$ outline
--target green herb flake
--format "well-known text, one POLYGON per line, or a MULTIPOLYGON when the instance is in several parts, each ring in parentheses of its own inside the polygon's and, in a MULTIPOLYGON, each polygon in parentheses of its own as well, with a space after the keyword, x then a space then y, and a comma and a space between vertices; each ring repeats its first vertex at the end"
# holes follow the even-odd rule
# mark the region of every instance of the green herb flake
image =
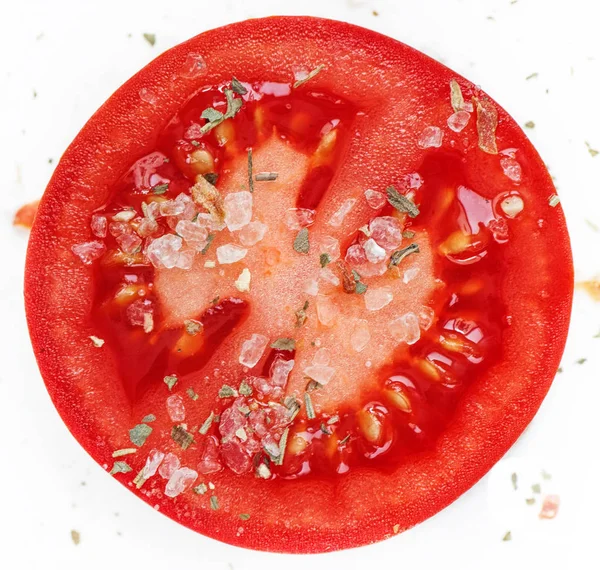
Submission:
POLYGON ((535 503, 535 498, 531 497, 532 498, 526 498, 525 501, 527 505, 534 505, 535 503))
POLYGON ((248 148, 248 180, 249 190, 252 194, 254 190, 253 167, 253 161, 252 148, 248 148))
POLYGON ((204 495, 208 490, 208 486, 204 483, 202 483, 192 489, 195 494, 201 495, 204 495))
POLYGON ((538 483, 531 485, 532 492, 536 494, 540 494, 541 492, 541 485, 538 483))
POLYGON ((402 237, 406 239, 412 239, 415 237, 416 233, 414 231, 408 230, 406 230, 402 232, 402 237))
POLYGON ((238 396, 238 392, 232 387, 228 385, 224 384, 220 389, 218 394, 219 398, 225 398, 236 397, 238 396))
POLYGON ((517 487, 517 482, 518 478, 516 473, 512 473, 511 476, 511 482, 514 490, 517 490, 518 486, 517 487))
POLYGON ((159 184, 152 187, 152 190, 153 194, 158 195, 162 195, 166 193, 168 191, 169 185, 168 183, 162 183, 164 184, 159 184))
POLYGON ((281 436, 279 443, 279 456, 274 461, 275 465, 282 465, 284 459, 286 448, 289 431, 289 427, 286 427, 281 436))
POLYGON ((392 253, 388 267, 390 268, 398 266, 402 261, 403 259, 412 254, 420 252, 419 245, 415 243, 413 243, 402 249, 396 251, 392 253))
POLYGON ((211 411, 211 412, 207 419, 203 422, 202 426, 198 430, 200 434, 205 435, 207 435, 206 434, 210 428, 213 422, 215 417, 214 412, 211 411))
POLYGON ((137 452, 137 448, 123 448, 125 449, 120 449, 113 452, 112 457, 115 458, 123 456, 132 454, 137 452))
POLYGON ((253 391, 252 387, 245 381, 247 380, 242 380, 239 387, 238 391, 240 395, 244 396, 248 396, 252 395, 253 391))
POLYGON ((147 41, 150 46, 154 46, 156 42, 156 35, 152 33, 144 33, 143 36, 143 38, 147 41))
POLYGON ((533 121, 529 121, 524 124, 524 125, 526 128, 531 129, 535 128, 535 123, 533 121))
POLYGON ((173 387, 174 387, 178 380, 177 376, 173 375, 168 375, 164 377, 164 382, 167 386, 169 390, 170 391, 171 391, 173 387))
POLYGON ((291 422, 293 421, 299 412, 301 405, 294 396, 289 396, 284 399, 284 405, 288 410, 288 414, 291 422))
POLYGON ((184 320, 185 329, 187 334, 194 336, 202 330, 203 326, 201 322, 192 319, 184 320))
POLYGON ((217 497, 213 495, 213 496, 210 497, 210 503, 211 509, 216 511, 217 510, 219 509, 219 503, 217 497))
POLYGON ((191 386, 186 391, 186 392, 190 399, 194 401, 198 400, 199 397, 191 386))
POLYGON ((349 440, 351 436, 351 434, 347 434, 341 441, 340 439, 339 445, 343 445, 347 443, 349 440))
POLYGON ((231 87, 233 92, 239 95, 244 95, 248 93, 248 92, 245 86, 234 76, 233 75, 231 83, 231 87))
POLYGON ((324 268, 331 262, 331 258, 330 254, 326 253, 322 253, 320 256, 320 264, 322 268, 324 268))
POLYGON ((221 112, 211 107, 204 110, 201 114, 201 118, 205 119, 209 121, 209 123, 217 122, 221 122, 224 116, 221 112))
POLYGON ((278 177, 278 173, 276 172, 260 172, 262 173, 257 173, 255 176, 255 181, 260 182, 271 181, 275 181, 278 177))
POLYGON ((318 66, 308 73, 306 77, 298 80, 293 84, 293 88, 296 89, 304 84, 314 77, 324 68, 323 64, 318 65, 318 66))
POLYGON ((129 430, 129 436, 132 443, 140 448, 144 444, 148 436, 152 433, 153 429, 149 426, 143 423, 140 423, 129 430))
POLYGON ((209 234, 207 237, 207 242, 205 246, 201 251, 201 254, 205 256, 209 249, 211 244, 215 238, 215 234, 209 234))
POLYGON ((511 531, 507 531, 509 532, 506 532, 502 539, 502 541, 508 541, 512 540, 512 536, 511 531))
POLYGON ((220 295, 219 297, 218 295, 209 302, 213 305, 219 304, 218 303, 220 299, 220 295))
POLYGON ((295 312, 296 318, 296 327, 300 327, 303 326, 307 319, 307 314, 306 312, 309 306, 309 301, 307 300, 304 304, 302 308, 295 312))
POLYGON ((325 423, 321 422, 320 427, 321 432, 325 434, 326 435, 331 435, 332 433, 325 423))
POLYGON ((588 219, 584 219, 585 223, 595 232, 599 232, 600 230, 599 226, 590 220, 588 219))
POLYGON ((143 423, 150 423, 156 420, 156 416, 153 414, 147 414, 142 420, 143 423))
POLYGON ((79 545, 80 541, 80 533, 76 530, 71 530, 71 538, 74 545, 79 545))
POLYGON ((542 479, 546 480, 550 480, 552 479, 552 475, 544 470, 543 471, 542 469, 541 474, 542 479))
POLYGON ((359 281, 357 282, 356 283, 355 292, 360 295, 362 295, 367 291, 368 287, 367 285, 359 281))
POLYGON ((386 191, 388 202, 397 210, 402 213, 407 213, 412 218, 418 216, 420 212, 418 207, 409 199, 398 192, 394 186, 389 186, 386 191))
POLYGON ((589 143, 586 140, 585 144, 588 150, 589 154, 593 157, 598 156, 596 155, 600 154, 600 151, 597 150, 591 147, 589 143))
POLYGON ((559 374, 563 372, 563 368, 561 367, 560 366, 557 370, 558 375, 559 374))
POLYGON ((274 341, 270 346, 271 348, 282 351, 291 351, 295 350, 296 346, 295 340, 291 338, 283 337, 274 341))
POLYGON ((524 79, 529 80, 530 80, 534 78, 538 77, 539 74, 537 72, 533 72, 524 79))
POLYGON ((293 249, 297 252, 303 254, 308 254, 310 246, 309 241, 309 233, 308 228, 302 228, 298 233, 293 243, 293 249))
POLYGON ((587 358, 581 358, 576 361, 576 364, 580 365, 584 364, 587 360, 587 358))
POLYGON ((182 427, 182 426, 178 425, 172 427, 171 435, 172 439, 181 446, 182 449, 185 450, 194 442, 193 436, 182 427))
POLYGON ((246 521, 250 519, 250 514, 244 513, 240 514, 239 513, 239 517, 242 521, 246 521))
POLYGON ((550 196, 549 195, 548 202, 551 207, 555 207, 560 203, 560 199, 558 195, 554 194, 550 196))
POLYGON ((315 412, 310 394, 306 391, 304 394, 304 401, 306 410, 307 418, 309 419, 313 419, 316 417, 315 412))
POLYGON ((331 417, 327 422, 328 425, 332 425, 337 423, 340 421, 340 417, 337 415, 335 415, 331 417))
POLYGON ((132 471, 132 469, 126 462, 122 461, 118 461, 114 462, 113 466, 110 472, 111 475, 114 475, 118 473, 127 473, 132 471))
POLYGON ((243 100, 235 97, 234 91, 230 89, 225 89, 224 92, 227 103, 227 108, 224 114, 214 108, 210 107, 206 109, 202 112, 201 117, 209 121, 201 127, 201 133, 205 134, 227 119, 233 118, 239 111, 243 104, 243 100))

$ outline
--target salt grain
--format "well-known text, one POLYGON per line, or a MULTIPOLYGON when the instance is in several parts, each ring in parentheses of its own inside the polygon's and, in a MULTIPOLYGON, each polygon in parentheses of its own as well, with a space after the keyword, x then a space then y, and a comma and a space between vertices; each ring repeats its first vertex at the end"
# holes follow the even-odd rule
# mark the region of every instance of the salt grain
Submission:
POLYGON ((107 228, 108 226, 106 217, 98 214, 94 214, 91 218, 90 226, 93 234, 97 237, 104 238, 107 234, 107 228))
POLYGON ((175 497, 188 490, 192 487, 198 476, 197 472, 186 467, 182 467, 174 472, 167 483, 165 490, 165 495, 169 497, 175 497))
POLYGON ((342 203, 338 209, 332 216, 327 223, 331 226, 336 227, 340 227, 344 221, 345 218, 353 208, 357 200, 352 198, 351 199, 347 199, 342 203))
POLYGON ((426 331, 430 328, 433 323, 435 319, 435 311, 430 307, 422 306, 418 313, 419 324, 422 330, 426 331))
POLYGON ((182 396, 177 395, 173 395, 167 398, 166 403, 167 411, 171 420, 174 422, 181 422, 185 420, 185 408, 182 396))
POLYGON ((313 380, 324 386, 328 384, 333 377, 335 373, 335 368, 327 366, 309 366, 303 369, 303 374, 313 380))
POLYGON ((340 245, 339 241, 335 238, 331 236, 325 235, 320 239, 319 246, 319 253, 327 253, 330 257, 330 262, 336 262, 340 257, 340 245))
POLYGON ((291 208, 286 211, 284 217, 284 224, 291 230, 298 231, 313 224, 315 219, 316 212, 314 210, 298 208, 291 208))
POLYGON ((163 452, 153 449, 149 454, 146 460, 146 462, 140 473, 140 479, 146 480, 155 475, 165 456, 163 452))
POLYGON ((172 453, 168 453, 164 458, 158 470, 159 475, 164 479, 169 479, 173 474, 180 466, 180 460, 176 455, 172 453))
POLYGON ((435 126, 427 126, 422 132, 419 138, 417 143, 420 148, 438 148, 442 145, 443 133, 439 127, 435 126))
POLYGON ((330 364, 331 358, 331 352, 326 348, 320 348, 314 355, 312 360, 312 364, 318 366, 326 366, 330 364))
POLYGON ((363 247, 359 244, 354 244, 348 248, 345 258, 346 262, 353 266, 361 265, 368 262, 363 247))
POLYGON ((268 343, 268 339, 266 336, 259 334, 252 334, 251 338, 243 342, 239 358, 239 363, 246 367, 253 368, 261 358, 265 350, 268 343))
POLYGON ((245 246, 252 246, 254 245, 263 239, 268 229, 267 225, 258 221, 254 221, 249 223, 239 231, 238 236, 240 243, 245 246))
POLYGON ((365 319, 358 319, 354 324, 350 339, 351 345, 353 349, 357 352, 361 352, 367 346, 370 341, 371 337, 368 321, 365 319))
POLYGON ((369 227, 372 239, 381 247, 388 251, 393 251, 402 243, 402 227, 400 223, 396 218, 389 216, 376 217, 370 222, 369 227))
POLYGON ((128 233, 120 235, 116 239, 116 240, 122 252, 126 254, 133 254, 139 252, 141 249, 142 242, 141 238, 137 235, 132 233, 128 233))
POLYGON ((247 253, 247 249, 242 248, 234 244, 225 244, 225 245, 218 247, 216 251, 217 259, 220 264, 230 264, 235 263, 239 261, 245 257, 247 253))
POLYGON ((393 299, 393 294, 390 287, 385 286, 378 288, 369 288, 364 295, 364 300, 367 310, 372 311, 376 311, 380 310, 389 304, 393 299))
POLYGON ((178 75, 183 78, 188 79, 195 79, 206 74, 207 70, 207 66, 206 63, 201 55, 197 53, 189 53, 179 71, 178 75))
POLYGON ((225 219, 225 223, 230 231, 235 231, 240 229, 247 225, 251 220, 252 216, 253 201, 252 194, 246 190, 241 192, 227 194, 224 199, 225 219))
POLYGON ((460 110, 448 117, 447 122, 449 128, 455 132, 461 132, 467 125, 469 121, 470 117, 470 113, 460 110))
POLYGON ((286 386, 289 375, 295 364, 295 360, 285 360, 278 357, 271 366, 270 372, 270 376, 273 383, 276 386, 283 389, 286 386))
POLYGON ((176 225, 176 231, 178 235, 182 237, 188 246, 197 251, 201 251, 207 246, 208 228, 199 226, 196 222, 188 220, 179 220, 176 225))
POLYGON ((181 237, 170 234, 167 234, 152 241, 148 246, 146 250, 146 255, 153 265, 158 268, 173 268, 177 263, 179 256, 179 251, 182 247, 183 241, 181 237))
POLYGON ((386 205, 387 201, 386 197, 383 193, 368 189, 364 193, 365 198, 369 206, 373 209, 378 210, 382 208, 386 205))
POLYGON ((420 337, 420 329, 418 317, 414 313, 410 312, 395 319, 389 323, 389 329, 392 336, 396 341, 405 343, 411 345, 417 342, 420 337))
POLYGON ((385 249, 379 246, 375 240, 370 238, 363 243, 363 247, 367 260, 371 263, 378 263, 386 259, 387 255, 385 249))
POLYGON ((82 262, 86 265, 90 265, 94 261, 103 255, 106 250, 106 246, 101 242, 95 241, 73 245, 71 249, 74 254, 81 259, 82 262))
POLYGON ((175 267, 189 271, 192 267, 196 252, 192 249, 181 250, 175 267))
POLYGON ((500 207, 506 216, 513 218, 520 214, 524 207, 524 203, 522 198, 517 195, 509 195, 500 202, 500 207))
POLYGON ((500 159, 500 164, 504 174, 511 180, 517 183, 521 181, 522 175, 522 170, 519 162, 513 158, 509 157, 504 157, 500 159))
POLYGON ((320 323, 326 326, 332 326, 335 322, 340 309, 337 306, 331 298, 320 294, 317 298, 316 309, 317 307, 317 316, 320 323))
POLYGON ((303 292, 307 294, 312 296, 316 296, 318 294, 319 290, 318 281, 315 279, 310 279, 306 281, 305 282, 303 288, 303 292))
POLYGON ((416 267, 410 267, 404 271, 403 278, 403 283, 407 284, 413 280, 419 273, 420 272, 420 268, 416 267))

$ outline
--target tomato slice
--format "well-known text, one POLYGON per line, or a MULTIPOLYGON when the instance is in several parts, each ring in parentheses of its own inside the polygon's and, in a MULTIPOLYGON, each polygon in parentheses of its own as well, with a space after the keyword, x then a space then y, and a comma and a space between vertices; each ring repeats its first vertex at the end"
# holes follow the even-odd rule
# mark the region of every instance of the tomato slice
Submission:
POLYGON ((452 502, 489 470, 531 421, 550 385, 564 347, 570 314, 573 274, 569 241, 562 210, 545 166, 517 124, 484 92, 445 67, 397 41, 349 24, 301 17, 247 21, 203 34, 163 54, 119 89, 90 120, 65 153, 41 201, 30 239, 25 287, 27 315, 34 349, 51 398, 71 432, 101 466, 151 506, 198 532, 240 546, 274 551, 319 552, 371 543, 412 527, 452 502))

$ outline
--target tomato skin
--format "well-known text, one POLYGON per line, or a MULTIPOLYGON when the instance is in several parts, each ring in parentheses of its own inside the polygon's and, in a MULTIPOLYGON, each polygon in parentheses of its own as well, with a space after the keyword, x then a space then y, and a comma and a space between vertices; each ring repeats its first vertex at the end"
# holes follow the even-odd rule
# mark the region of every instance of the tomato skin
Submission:
MULTIPOLYGON (((236 77, 289 82, 292 67, 301 62, 311 69, 322 63, 331 71, 313 79, 336 90, 344 87, 350 100, 368 101, 374 89, 358 72, 368 66, 381 70, 385 77, 418 85, 416 96, 424 109, 448 103, 448 81, 455 77, 464 87, 472 85, 438 63, 390 38, 344 23, 305 17, 279 17, 244 22, 207 32, 166 52, 121 87, 88 122, 61 159, 41 202, 29 242, 25 280, 25 300, 32 343, 48 392, 69 430, 99 464, 111 466, 113 449, 128 447, 127 430, 138 421, 139 410, 132 410, 124 388, 101 379, 115 377, 115 366, 102 350, 93 347, 88 337, 95 334, 89 319, 93 288, 92 271, 71 254, 71 245, 89 240, 88 216, 107 201, 112 186, 134 160, 153 150, 156 137, 190 96, 204 85, 218 84, 236 77), (154 94, 154 104, 139 99, 142 88, 154 94), (339 56, 349 53, 361 54, 341 66, 339 56), (206 66, 190 73, 190 53, 193 66, 202 60, 206 66), (244 60, 243 53, 264 55, 244 60)), ((506 274, 502 295, 512 320, 503 340, 506 357, 469 388, 449 425, 432 449, 397 467, 392 473, 357 470, 338 478, 267 482, 251 477, 238 478, 225 470, 210 477, 219 491, 220 510, 213 511, 193 495, 158 499, 149 492, 165 483, 153 478, 140 490, 128 486, 138 496, 173 519, 201 533, 232 544, 262 550, 289 552, 322 552, 368 544, 407 529, 440 511, 473 485, 503 456, 532 419, 550 386, 561 357, 569 323, 574 277, 569 240, 561 207, 548 207, 548 197, 556 192, 543 162, 514 121, 499 107, 498 139, 522 149, 529 174, 527 208, 533 215, 514 227, 505 251, 506 266, 519 268, 506 274), (252 512, 250 520, 241 522, 238 513, 252 512)), ((141 467, 149 449, 130 460, 134 473, 115 476, 126 486, 141 467)), ((382 157, 397 149, 372 147, 367 157, 373 164, 371 177, 382 157)), ((495 157, 478 155, 479 177, 484 182, 495 157)), ((399 150, 398 161, 414 151, 399 150)), ((370 120, 377 126, 379 118, 375 111, 370 120)), ((377 93, 384 100, 391 93, 377 93)))

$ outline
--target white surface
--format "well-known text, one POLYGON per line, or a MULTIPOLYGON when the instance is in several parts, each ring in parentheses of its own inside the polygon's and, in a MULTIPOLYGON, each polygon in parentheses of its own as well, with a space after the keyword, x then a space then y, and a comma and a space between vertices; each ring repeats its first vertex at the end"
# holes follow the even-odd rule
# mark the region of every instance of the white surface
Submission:
POLYGON ((15 209, 41 195, 58 157, 94 110, 127 78, 165 49, 207 29, 253 16, 301 13, 341 19, 380 31, 422 50, 482 86, 522 124, 532 119, 537 126, 527 132, 554 174, 570 226, 578 279, 600 274, 600 236, 585 223, 586 218, 600 225, 600 156, 591 157, 583 141, 600 150, 600 48, 597 1, 497 0, 394 0, 342 1, 305 0, 301 2, 170 0, 84 2, 77 0, 3 2, 0 42, 0 171, 2 175, 2 201, 0 205, 0 240, 3 262, 0 274, 0 453, 0 567, 10 569, 102 569, 119 567, 202 569, 305 568, 357 567, 396 568, 525 568, 531 565, 585 569, 597 568, 598 480, 600 469, 597 420, 600 397, 600 339, 593 338, 600 328, 600 307, 580 292, 576 294, 572 327, 561 373, 533 423, 496 469, 448 509, 411 531, 371 547, 309 558, 266 554, 237 549, 197 535, 153 511, 104 473, 69 435, 50 402, 34 361, 25 325, 22 295, 22 275, 27 233, 10 226, 15 209), (540 467, 554 474, 551 484, 563 499, 559 515, 554 521, 538 521, 535 508, 524 506, 526 475, 538 482, 540 467), (511 491, 510 472, 522 475, 519 492, 511 491), (157 33, 157 43, 153 48, 142 37, 143 32, 157 33), (69 534, 73 528, 81 532, 81 543, 75 547, 69 534), (513 541, 500 540, 511 529, 513 541))

